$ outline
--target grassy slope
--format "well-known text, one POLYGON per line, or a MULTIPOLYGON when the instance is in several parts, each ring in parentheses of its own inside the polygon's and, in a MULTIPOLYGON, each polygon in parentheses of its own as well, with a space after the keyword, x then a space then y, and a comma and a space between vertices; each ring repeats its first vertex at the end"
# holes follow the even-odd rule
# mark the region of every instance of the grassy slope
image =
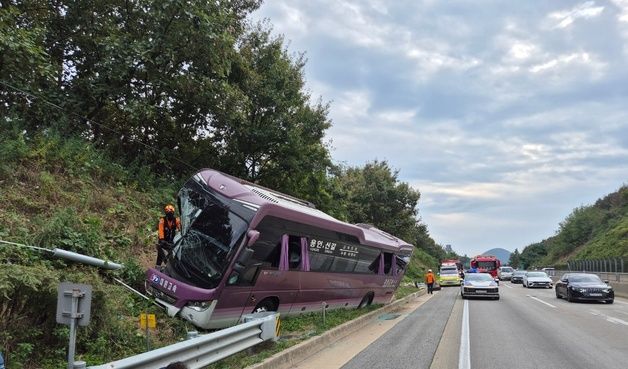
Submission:
MULTIPOLYGON (((60 260, 49 259, 45 254, 14 246, 0 244, 0 344, 9 368, 58 368, 63 366, 65 352, 68 342, 68 328, 55 323, 57 284, 62 281, 91 284, 94 288, 90 326, 79 328, 77 356, 92 363, 122 357, 143 350, 146 344, 136 328, 136 317, 141 311, 154 309, 111 280, 114 275, 120 277, 137 287, 143 286, 143 270, 154 261, 154 228, 163 202, 172 200, 174 186, 154 186, 155 180, 139 171, 120 167, 79 141, 51 137, 26 140, 18 133, 0 132, 0 177, 3 220, 0 224, 0 239, 48 248, 57 247, 124 263, 127 267, 122 274, 102 271, 60 260)), ((184 330, 183 324, 159 315, 161 325, 156 340, 166 342, 180 336, 184 330)))
MULTIPOLYGON (((158 329, 154 336, 154 344, 168 344, 183 336, 186 329, 194 329, 183 321, 168 318, 159 310, 133 295, 113 281, 113 277, 120 277, 141 291, 143 284, 144 270, 155 261, 154 230, 163 203, 172 200, 178 184, 157 185, 154 178, 138 169, 122 168, 81 141, 43 136, 27 140, 17 132, 0 132, 0 154, 4 160, 0 164, 0 200, 3 205, 3 220, 0 224, 0 239, 48 248, 56 247, 122 263, 126 266, 123 273, 106 272, 56 259, 50 259, 41 253, 22 248, 0 244, 0 347, 5 355, 9 369, 24 368, 56 368, 64 366, 69 328, 55 323, 57 288, 60 281, 91 284, 94 290, 90 325, 79 329, 77 344, 77 359, 85 360, 90 364, 105 362, 144 351, 145 343, 142 332, 137 329, 137 316, 144 311, 156 313, 158 317, 158 329)), ((436 266, 437 260, 418 248, 414 253, 404 279, 405 285, 421 279, 426 268, 436 266)), ((346 319, 363 312, 338 312, 346 319)), ((401 294, 415 292, 414 287, 406 287, 399 290, 401 294)))

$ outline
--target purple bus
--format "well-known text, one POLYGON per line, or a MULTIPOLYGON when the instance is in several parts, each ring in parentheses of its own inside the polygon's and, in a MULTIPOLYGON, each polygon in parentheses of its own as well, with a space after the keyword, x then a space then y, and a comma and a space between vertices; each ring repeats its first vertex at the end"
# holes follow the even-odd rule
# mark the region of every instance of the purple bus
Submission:
POLYGON ((367 306, 373 303, 386 303, 390 302, 413 252, 413 246, 372 226, 361 224, 353 225, 338 220, 314 208, 312 204, 256 185, 214 170, 204 169, 188 180, 178 194, 178 205, 181 217, 181 235, 175 239, 175 246, 164 267, 160 270, 151 268, 147 271, 146 292, 172 316, 178 315, 201 328, 210 329, 221 328, 237 324, 243 314, 264 311, 277 311, 285 316, 320 310, 324 302, 329 309, 367 306))

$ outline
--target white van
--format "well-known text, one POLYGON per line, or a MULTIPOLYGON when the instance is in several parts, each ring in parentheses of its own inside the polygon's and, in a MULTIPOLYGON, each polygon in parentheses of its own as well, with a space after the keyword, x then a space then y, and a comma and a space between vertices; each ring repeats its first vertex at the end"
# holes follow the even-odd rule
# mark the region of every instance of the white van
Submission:
POLYGON ((498 276, 499 280, 510 280, 514 271, 512 267, 508 266, 503 266, 498 269, 498 276))

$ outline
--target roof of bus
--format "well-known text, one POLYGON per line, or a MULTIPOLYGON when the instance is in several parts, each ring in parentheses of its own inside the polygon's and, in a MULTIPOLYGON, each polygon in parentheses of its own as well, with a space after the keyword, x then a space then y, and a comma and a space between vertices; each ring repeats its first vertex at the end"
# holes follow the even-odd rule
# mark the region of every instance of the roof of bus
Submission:
POLYGON ((308 202, 243 180, 212 169, 205 169, 198 172, 195 176, 212 189, 227 197, 232 199, 257 212, 257 222, 267 215, 271 215, 355 236, 364 244, 378 247, 394 251, 402 250, 411 251, 414 246, 371 225, 365 224, 350 224, 339 220, 315 208, 313 204, 308 202))

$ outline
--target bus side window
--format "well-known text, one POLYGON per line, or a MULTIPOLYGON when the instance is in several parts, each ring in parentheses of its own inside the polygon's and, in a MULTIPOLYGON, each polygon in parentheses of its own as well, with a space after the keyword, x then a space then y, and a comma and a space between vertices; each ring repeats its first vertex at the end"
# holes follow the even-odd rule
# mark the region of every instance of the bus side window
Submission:
POLYGON ((353 272, 355 268, 357 263, 355 259, 345 258, 347 257, 336 256, 330 270, 332 272, 349 273, 353 272))
POLYGON ((379 251, 369 248, 365 247, 361 247, 360 249, 358 262, 354 271, 356 273, 378 274, 379 256, 379 251))
POLYGON ((392 264, 392 258, 393 254, 391 253, 384 253, 384 274, 388 275, 390 273, 392 264))
POLYGON ((269 267, 277 269, 279 265, 280 259, 281 244, 280 237, 271 240, 263 234, 262 234, 257 242, 251 247, 253 250, 253 255, 251 258, 250 264, 260 264, 267 269, 269 267))
POLYGON ((334 256, 320 253, 315 253, 311 252, 309 253, 310 263, 310 271, 315 272, 328 272, 334 259, 334 256))
POLYGON ((396 260, 397 268, 397 272, 398 274, 402 272, 404 272, 408 262, 409 262, 409 258, 403 256, 397 255, 396 260))
POLYGON ((289 270, 296 270, 300 269, 301 259, 301 252, 300 237, 294 236, 289 236, 288 250, 288 254, 289 270))

